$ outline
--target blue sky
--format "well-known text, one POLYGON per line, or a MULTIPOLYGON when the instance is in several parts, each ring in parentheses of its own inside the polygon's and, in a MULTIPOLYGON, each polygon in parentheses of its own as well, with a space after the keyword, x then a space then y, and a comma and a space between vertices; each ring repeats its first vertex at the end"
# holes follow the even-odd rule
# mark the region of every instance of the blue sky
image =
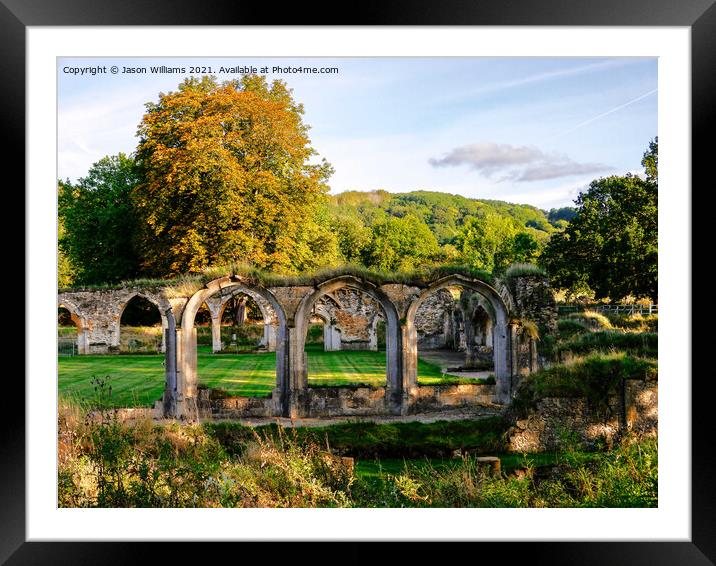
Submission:
POLYGON ((75 75, 63 72, 64 67, 113 66, 210 66, 220 81, 238 77, 217 72, 220 66, 275 66, 338 67, 339 73, 312 75, 268 73, 268 78, 285 80, 305 109, 304 122, 310 125, 311 145, 336 168, 330 181, 331 191, 384 189, 393 192, 423 189, 529 204, 544 208, 569 205, 592 179, 607 175, 642 172, 640 162, 649 141, 657 135, 657 59, 653 58, 439 58, 237 58, 187 59, 62 58, 58 60, 58 177, 74 180, 85 175, 92 163, 107 155, 133 152, 137 145, 136 130, 144 111, 144 103, 157 100, 159 92, 173 91, 187 74, 137 74, 75 75))

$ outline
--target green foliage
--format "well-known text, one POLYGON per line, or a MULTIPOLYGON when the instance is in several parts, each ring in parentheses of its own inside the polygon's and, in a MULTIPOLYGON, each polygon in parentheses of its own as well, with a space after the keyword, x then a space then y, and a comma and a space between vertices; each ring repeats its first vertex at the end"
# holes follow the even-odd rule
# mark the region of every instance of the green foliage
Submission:
POLYGON ((456 239, 457 248, 461 253, 468 265, 487 270, 492 272, 501 265, 509 254, 513 239, 517 233, 513 221, 509 218, 493 214, 489 214, 482 218, 468 218, 456 239))
POLYGON ((565 226, 576 216, 577 212, 574 207, 563 207, 561 208, 552 208, 548 213, 547 217, 549 221, 553 226, 557 227, 560 221, 566 223, 558 226, 565 226))
POLYGON ((358 443, 362 453, 369 442, 381 452, 393 446, 407 454, 406 446, 432 453, 449 450, 454 446, 475 444, 484 449, 492 448, 483 437, 500 431, 499 419, 429 424, 405 423, 398 426, 357 423, 319 429, 294 429, 287 431, 274 425, 255 430, 232 423, 209 423, 202 425, 156 425, 146 420, 129 426, 114 419, 87 420, 76 405, 62 404, 59 412, 58 465, 58 507, 77 507, 463 507, 655 507, 658 501, 657 444, 653 439, 623 442, 614 451, 590 454, 569 451, 555 457, 504 457, 502 475, 492 477, 473 455, 437 461, 422 454, 404 462, 365 462, 373 472, 365 474, 366 466, 333 454, 358 443), (462 439, 450 445, 445 440, 446 436, 462 439), (509 471, 521 465, 521 476, 509 471))
POLYGON ((658 215, 657 144, 656 139, 645 154, 642 163, 647 171, 646 181, 628 174, 623 177, 613 176, 592 181, 588 190, 577 197, 577 214, 563 232, 554 233, 541 258, 555 285, 564 288, 589 287, 594 290, 596 298, 620 299, 630 295, 638 298, 647 297, 656 302, 658 290, 658 243, 657 220, 658 215))
POLYGON ((560 337, 570 338, 575 335, 584 333, 590 331, 590 326, 581 321, 567 318, 558 320, 557 325, 560 337))
POLYGON ((373 236, 364 261, 367 266, 386 271, 403 271, 410 270, 433 260, 437 255, 439 251, 437 240, 426 224, 422 222, 416 217, 411 215, 403 217, 391 217, 372 225, 373 236))
POLYGON ((584 397, 596 408, 606 408, 609 396, 617 393, 619 388, 624 380, 651 380, 657 378, 658 366, 656 360, 643 359, 622 353, 593 354, 568 364, 557 364, 524 377, 519 387, 513 402, 513 410, 520 414, 533 405, 538 399, 548 397, 584 397))
MULTIPOLYGON (((57 275, 59 288, 68 287, 75 283, 77 276, 77 269, 68 255, 64 250, 63 247, 58 245, 58 253, 57 257, 58 265, 58 271, 57 275)), ((67 237, 64 219, 64 215, 58 215, 58 243, 65 241, 67 237)), ((63 183, 58 183, 58 193, 64 192, 67 186, 63 183)))
POLYGON ((59 286, 70 283, 81 285, 104 282, 115 282, 138 275, 138 258, 133 243, 137 227, 131 200, 131 192, 141 178, 133 159, 121 153, 116 156, 105 157, 93 165, 86 176, 75 185, 62 181, 58 185, 58 208, 60 227, 58 238, 60 261, 59 286))
POLYGON ((587 326, 594 329, 608 329, 612 326, 608 317, 596 311, 582 311, 584 312, 570 313, 566 319, 581 322, 587 326))
POLYGON ((658 329, 658 315, 654 314, 645 316, 638 313, 634 314, 607 313, 607 317, 613 327, 630 331, 643 332, 656 332, 658 329))
POLYGON ((514 263, 505 270, 503 274, 503 279, 509 279, 524 276, 537 276, 544 277, 546 274, 543 269, 535 265, 527 263, 514 263))
POLYGON ((496 201, 479 201, 456 195, 425 191, 391 194, 384 191, 363 192, 350 191, 331 197, 334 229, 339 236, 341 254, 346 262, 360 262, 365 265, 387 269, 405 269, 418 264, 421 257, 448 263, 458 262, 490 271, 496 266, 503 267, 514 261, 534 261, 549 235, 553 230, 543 211, 527 205, 517 205, 496 201), (389 259, 381 259, 386 244, 397 247, 398 253, 389 252, 389 259), (421 250, 416 250, 414 233, 425 240, 421 250), (405 224, 396 223, 395 219, 406 220, 405 224), (425 230, 425 226, 432 233, 430 237, 425 230))
POLYGON ((593 352, 604 352, 617 351, 624 352, 635 356, 656 358, 658 354, 658 334, 654 333, 621 332, 615 331, 595 331, 580 335, 558 346, 558 353, 569 352, 576 354, 585 354, 593 352))
MULTIPOLYGON (((405 423, 385 423, 357 422, 318 427, 295 428, 297 440, 302 443, 317 443, 329 446, 337 454, 359 458, 410 458, 450 456, 455 449, 468 449, 480 453, 496 452, 502 449, 502 436, 507 429, 507 423, 499 417, 490 417, 472 421, 440 421, 432 423, 409 422, 405 423)), ((205 424, 207 431, 218 440, 228 453, 240 453, 242 444, 252 435, 252 428, 229 422, 212 422, 205 424)), ((271 435, 276 438, 280 430, 275 424, 255 428, 262 435, 271 435)))

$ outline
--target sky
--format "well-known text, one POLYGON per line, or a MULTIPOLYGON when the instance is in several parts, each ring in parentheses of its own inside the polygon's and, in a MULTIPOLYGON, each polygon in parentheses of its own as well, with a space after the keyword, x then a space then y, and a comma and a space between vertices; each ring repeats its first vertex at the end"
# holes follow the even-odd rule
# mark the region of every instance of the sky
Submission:
POLYGON ((283 79, 293 91, 294 99, 304 105, 304 122, 310 126, 311 146, 336 169, 329 182, 333 194, 347 190, 399 192, 429 190, 532 205, 545 209, 571 205, 578 194, 594 179, 604 176, 642 173, 641 160, 650 140, 657 136, 657 58, 432 57, 427 58, 300 58, 58 58, 58 178, 74 181, 86 175, 91 165, 106 155, 135 152, 138 141, 135 134, 147 102, 156 102, 160 92, 174 91, 195 66, 221 81, 239 78, 246 67, 268 67, 268 80, 283 79), (288 67, 336 67, 337 73, 310 74, 281 71, 288 67), (152 73, 150 68, 159 66, 184 67, 186 72, 152 73), (146 73, 124 73, 125 67, 146 68, 146 73), (90 74, 89 67, 104 67, 105 73, 90 74))

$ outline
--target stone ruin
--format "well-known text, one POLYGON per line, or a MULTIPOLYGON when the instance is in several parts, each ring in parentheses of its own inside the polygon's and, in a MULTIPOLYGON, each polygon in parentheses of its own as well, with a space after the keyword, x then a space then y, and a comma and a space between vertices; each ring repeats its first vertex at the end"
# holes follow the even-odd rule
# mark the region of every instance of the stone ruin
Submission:
POLYGON ((541 336, 555 331, 557 313, 547 278, 537 273, 522 275, 493 284, 457 273, 427 283, 376 282, 348 274, 315 281, 311 284, 262 286, 241 275, 228 275, 209 282, 197 290, 174 285, 128 286, 112 289, 63 291, 58 294, 58 305, 68 309, 78 329, 77 346, 80 354, 118 352, 120 341, 120 322, 123 309, 134 296, 141 296, 159 308, 163 331, 162 350, 165 355, 165 392, 154 408, 156 417, 173 418, 311 417, 415 414, 420 412, 509 403, 520 377, 541 367, 534 336, 523 329, 537 325, 541 336), (214 396, 211 390, 198 388, 196 314, 205 304, 211 318, 213 351, 221 350, 221 316, 228 300, 239 293, 252 298, 260 308, 264 327, 261 347, 276 354, 276 386, 267 398, 214 396), (386 357, 386 385, 382 387, 351 386, 335 387, 309 387, 305 343, 309 323, 322 320, 325 350, 378 350, 378 336, 384 334, 386 357), (417 379, 418 350, 446 348, 464 352, 464 367, 468 368, 490 359, 496 384, 420 385, 417 379))

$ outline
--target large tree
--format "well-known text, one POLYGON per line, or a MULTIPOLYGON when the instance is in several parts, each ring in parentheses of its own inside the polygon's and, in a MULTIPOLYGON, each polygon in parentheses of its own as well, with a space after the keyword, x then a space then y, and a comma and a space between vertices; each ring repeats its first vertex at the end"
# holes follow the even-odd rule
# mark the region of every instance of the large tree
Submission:
POLYGON ((136 224, 131 202, 131 191, 140 179, 134 160, 121 153, 115 156, 105 157, 93 165, 86 176, 73 185, 70 181, 58 183, 58 206, 60 231, 58 235, 62 261, 73 266, 73 284, 87 284, 116 281, 133 277, 138 274, 138 261, 133 242, 136 224))
POLYGON ((606 177, 593 181, 587 191, 580 194, 576 201, 577 213, 563 232, 554 233, 542 257, 542 261, 550 274, 555 285, 568 289, 588 285, 595 293, 596 298, 621 299, 628 296, 657 300, 658 286, 658 232, 657 228, 658 196, 658 140, 654 139, 645 153, 642 162, 646 172, 646 179, 631 175, 606 177))
POLYGON ((188 78, 173 92, 161 94, 157 103, 149 103, 138 131, 140 139, 137 155, 145 179, 134 191, 134 200, 140 220, 139 244, 145 270, 159 276, 198 271, 208 266, 238 261, 277 271, 294 271, 311 268, 336 260, 337 244, 321 218, 328 189, 326 182, 333 169, 324 160, 317 163, 302 119, 303 107, 294 101, 290 91, 281 80, 269 85, 264 77, 252 75, 220 84, 212 77, 188 78))

